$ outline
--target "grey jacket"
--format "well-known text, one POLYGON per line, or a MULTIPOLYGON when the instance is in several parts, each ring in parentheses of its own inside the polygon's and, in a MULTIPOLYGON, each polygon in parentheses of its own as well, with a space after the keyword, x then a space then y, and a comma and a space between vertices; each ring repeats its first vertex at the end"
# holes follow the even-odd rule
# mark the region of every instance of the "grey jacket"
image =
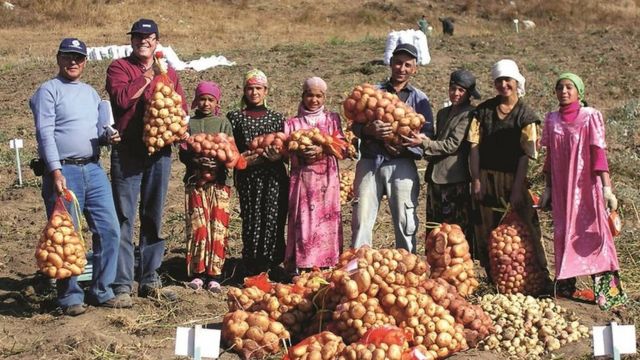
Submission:
POLYGON ((437 114, 435 140, 426 140, 423 144, 425 158, 429 161, 425 178, 427 182, 439 184, 451 184, 455 183, 468 182, 470 178, 468 159, 469 155, 469 143, 465 141, 470 122, 471 111, 475 109, 472 105, 467 105, 455 114, 451 114, 452 108, 451 106, 441 109, 437 114))

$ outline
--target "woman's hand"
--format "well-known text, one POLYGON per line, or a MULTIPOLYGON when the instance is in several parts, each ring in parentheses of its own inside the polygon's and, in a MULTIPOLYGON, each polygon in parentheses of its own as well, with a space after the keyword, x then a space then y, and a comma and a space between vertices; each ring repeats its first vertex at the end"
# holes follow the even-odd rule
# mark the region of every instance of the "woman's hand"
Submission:
POLYGON ((249 151, 246 151, 241 154, 245 159, 247 162, 247 166, 251 166, 262 163, 264 162, 264 158, 254 152, 247 150, 249 151))
POLYGON ((539 204, 539 208, 543 209, 547 209, 550 208, 552 199, 551 196, 551 188, 549 187, 545 187, 545 189, 540 199, 539 204))
POLYGON ((483 183, 481 183, 480 179, 473 179, 471 185, 472 190, 471 188, 473 198, 478 201, 482 201, 484 197, 485 193, 485 188, 483 183))
POLYGON ((320 146, 314 145, 310 145, 305 148, 303 152, 304 159, 308 162, 313 162, 319 159, 322 153, 322 149, 320 146))
POLYGON ((603 195, 606 202, 606 206, 612 211, 616 210, 618 206, 618 201, 616 197, 613 193, 611 187, 612 186, 604 186, 603 189, 603 195))
POLYGON ((403 138, 402 146, 409 147, 411 147, 422 146, 424 141, 428 141, 430 140, 425 134, 413 131, 407 136, 401 135, 402 140, 403 138))
POLYGON ((272 161, 276 161, 282 158, 282 156, 279 152, 274 146, 271 145, 266 147, 264 152, 263 155, 267 160, 272 161))

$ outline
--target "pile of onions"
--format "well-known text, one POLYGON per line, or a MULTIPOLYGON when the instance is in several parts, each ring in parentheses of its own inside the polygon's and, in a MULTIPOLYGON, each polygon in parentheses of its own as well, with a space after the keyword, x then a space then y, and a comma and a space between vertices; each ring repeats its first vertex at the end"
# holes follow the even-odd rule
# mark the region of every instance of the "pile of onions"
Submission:
POLYGON ((556 350, 568 343, 577 341, 590 336, 588 327, 580 324, 576 315, 557 305, 550 298, 538 299, 518 293, 519 294, 489 294, 480 298, 480 306, 493 320, 495 324, 495 334, 491 335, 481 343, 484 350, 497 350, 506 352, 510 355, 522 358, 539 358, 542 354, 556 350))
POLYGON ((345 349, 345 345, 341 337, 327 331, 323 331, 305 339, 290 349, 283 359, 284 360, 324 360, 335 359, 345 349))
POLYGON ((391 144, 396 145, 402 143, 401 135, 407 136, 413 131, 420 131, 425 121, 424 117, 420 114, 415 113, 413 109, 400 100, 397 95, 382 91, 369 84, 363 84, 355 87, 350 95, 343 103, 343 109, 346 117, 354 122, 363 124, 377 120, 380 120, 390 124, 392 128, 392 135, 384 140, 391 144))
POLYGON ((249 313, 241 310, 238 310, 225 314, 222 325, 222 337, 228 345, 232 346, 233 351, 237 352, 245 359, 252 359, 263 358, 270 354, 274 354, 280 352, 280 347, 281 339, 289 339, 289 333, 282 324, 269 318, 267 314, 263 312, 257 312, 249 313))
POLYGON ((288 152, 302 152, 309 146, 320 146, 325 154, 334 156, 340 159, 344 158, 343 153, 348 144, 336 134, 324 134, 319 129, 314 127, 314 128, 296 130, 290 134, 289 138, 288 147, 288 152))
POLYGON ((185 134, 187 130, 186 112, 182 108, 182 98, 171 86, 158 81, 155 85, 152 97, 147 103, 144 116, 143 141, 147 147, 148 154, 152 154, 164 147, 171 144, 185 134))
POLYGON ((479 342, 484 339, 494 331, 493 323, 490 317, 484 312, 480 306, 469 303, 458 293, 455 287, 443 279, 430 279, 421 284, 421 288, 433 298, 437 304, 442 306, 448 310, 458 323, 464 325, 464 336, 469 347, 475 348, 479 342))
POLYGON ((354 196, 354 189, 353 185, 355 176, 354 172, 350 171, 340 171, 340 196, 341 204, 344 205, 351 201, 354 196))
POLYGON ((254 303, 261 301, 264 298, 265 292, 254 286, 252 286, 242 289, 234 287, 230 287, 227 293, 227 303, 230 311, 241 310, 252 310, 254 303))
POLYGON ((261 155, 267 147, 271 146, 275 148, 280 154, 284 154, 286 152, 286 148, 287 136, 282 132, 277 132, 275 133, 270 133, 258 136, 253 139, 249 144, 249 150, 259 155, 261 155))
POLYGON ((521 222, 513 212, 505 217, 500 225, 492 231, 489 240, 489 256, 492 279, 499 292, 507 294, 516 293, 522 293, 526 295, 536 295, 545 289, 546 273, 541 269, 534 250, 533 241, 525 224, 521 222))
POLYGON ((246 167, 246 162, 242 161, 242 158, 236 146, 235 141, 232 137, 224 133, 209 134, 201 133, 190 136, 187 142, 189 149, 199 156, 215 159, 229 169, 232 169, 236 167, 246 167))
POLYGON ((327 326, 327 330, 331 331, 343 337, 345 343, 352 343, 357 341, 370 329, 388 324, 394 324, 394 319, 385 313, 377 298, 368 298, 365 294, 361 294, 356 299, 344 302, 338 305, 333 313, 332 322, 327 326))
POLYGON ((84 246, 76 232, 71 218, 68 213, 54 213, 49 220, 39 240, 35 253, 38 267, 43 274, 51 278, 62 279, 79 275, 84 271, 84 267, 87 263, 84 246))
POLYGON ((473 293, 478 286, 478 282, 473 267, 473 261, 471 258, 469 245, 460 226, 443 223, 439 227, 435 228, 427 235, 426 242, 426 249, 427 261, 431 267, 431 279, 441 278, 454 285, 461 296, 467 297, 473 293))
POLYGON ((283 284, 276 284, 273 288, 272 293, 268 293, 263 296, 262 300, 255 302, 251 309, 255 311, 260 310, 267 312, 270 318, 277 320, 284 324, 289 331, 297 338, 302 334, 303 328, 314 314, 314 309, 313 304, 310 298, 305 296, 303 291, 294 291, 294 286, 283 284))

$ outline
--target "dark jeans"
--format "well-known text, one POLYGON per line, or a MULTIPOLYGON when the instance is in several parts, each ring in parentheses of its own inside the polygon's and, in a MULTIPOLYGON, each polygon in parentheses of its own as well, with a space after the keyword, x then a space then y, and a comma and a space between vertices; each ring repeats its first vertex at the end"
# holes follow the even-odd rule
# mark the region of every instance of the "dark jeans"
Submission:
MULTIPOLYGON (((92 234, 93 266, 92 284, 89 290, 90 295, 99 303, 105 302, 115 296, 111 286, 115 278, 118 258, 118 244, 120 236, 120 230, 116 223, 117 219, 111 188, 106 174, 99 163, 90 163, 85 165, 63 165, 61 171, 66 180, 66 186, 76 195, 80 208, 86 219, 92 234)), ((57 281, 58 297, 59 304, 64 307, 84 303, 84 293, 78 284, 76 275, 70 278, 57 281)), ((53 211, 57 195, 54 189, 53 180, 50 174, 43 175, 42 194, 49 217, 53 211)), ((73 204, 65 202, 65 206, 73 218, 77 228, 78 221, 73 210, 73 204)))
POLYGON ((140 217, 140 228, 139 247, 140 257, 135 278, 141 285, 160 286, 160 280, 157 271, 161 265, 164 254, 165 242, 160 236, 163 210, 170 176, 171 164, 171 148, 168 146, 152 156, 131 151, 126 146, 113 146, 111 157, 111 174, 114 200, 120 224, 120 253, 115 281, 113 287, 116 294, 131 292, 134 279, 134 267, 135 263, 134 250, 133 231, 137 209, 140 217))

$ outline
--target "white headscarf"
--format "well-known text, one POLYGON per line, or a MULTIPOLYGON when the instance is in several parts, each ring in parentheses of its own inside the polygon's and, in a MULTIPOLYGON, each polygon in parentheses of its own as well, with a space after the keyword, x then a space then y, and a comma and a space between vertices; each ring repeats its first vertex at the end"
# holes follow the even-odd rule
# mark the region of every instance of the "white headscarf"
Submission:
POLYGON ((491 76, 494 81, 498 78, 503 77, 507 77, 516 80, 518 84, 517 88, 517 92, 519 97, 523 97, 525 94, 525 79, 522 74, 521 74, 517 65, 513 60, 508 59, 504 59, 497 62, 492 66, 491 71, 491 76))

